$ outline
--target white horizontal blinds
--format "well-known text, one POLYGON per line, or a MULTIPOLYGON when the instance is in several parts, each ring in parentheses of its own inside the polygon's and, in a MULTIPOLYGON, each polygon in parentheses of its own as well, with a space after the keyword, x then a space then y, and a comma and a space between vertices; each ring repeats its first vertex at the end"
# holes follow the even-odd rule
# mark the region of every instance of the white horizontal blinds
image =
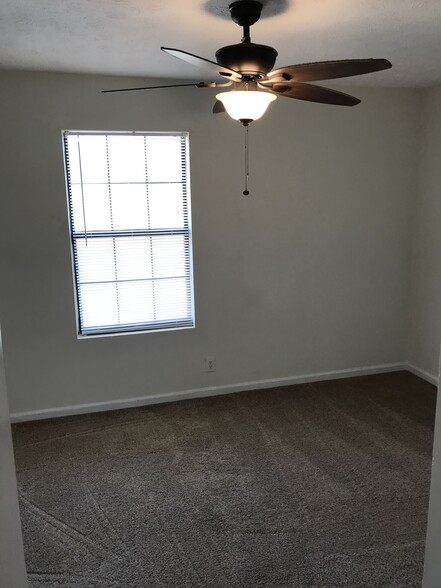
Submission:
POLYGON ((185 135, 112 134, 65 132, 65 147, 74 263, 81 334, 180 327, 193 325, 191 249, 187 181, 187 143, 185 135))

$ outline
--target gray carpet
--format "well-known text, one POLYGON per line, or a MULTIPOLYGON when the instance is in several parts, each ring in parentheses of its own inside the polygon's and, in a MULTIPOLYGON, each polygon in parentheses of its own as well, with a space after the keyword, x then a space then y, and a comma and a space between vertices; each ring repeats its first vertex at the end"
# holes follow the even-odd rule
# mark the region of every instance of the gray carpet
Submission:
POLYGON ((27 563, 31 588, 205 588, 258 587, 293 588, 416 588, 421 585, 436 388, 405 372, 250 392, 165 405, 15 425, 14 435, 27 563))

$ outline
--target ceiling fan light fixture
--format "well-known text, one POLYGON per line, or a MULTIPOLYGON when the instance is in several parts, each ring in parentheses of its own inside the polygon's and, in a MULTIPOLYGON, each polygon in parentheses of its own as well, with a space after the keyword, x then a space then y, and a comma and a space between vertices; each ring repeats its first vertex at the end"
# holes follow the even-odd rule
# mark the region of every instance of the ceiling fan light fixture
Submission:
POLYGON ((270 103, 275 100, 277 96, 264 91, 237 90, 217 94, 216 98, 223 103, 227 112, 231 118, 241 121, 253 121, 259 119, 265 112, 270 103))

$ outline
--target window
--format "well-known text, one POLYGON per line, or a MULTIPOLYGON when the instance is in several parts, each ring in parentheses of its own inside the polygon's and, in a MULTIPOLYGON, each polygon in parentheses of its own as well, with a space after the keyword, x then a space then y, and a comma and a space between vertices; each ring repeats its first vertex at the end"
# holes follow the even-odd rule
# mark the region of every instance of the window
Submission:
POLYGON ((77 306, 78 334, 84 336, 124 332, 160 330, 190 327, 194 324, 190 208, 188 173, 188 137, 186 133, 152 134, 148 133, 88 132, 65 131, 63 135, 74 276, 77 306))

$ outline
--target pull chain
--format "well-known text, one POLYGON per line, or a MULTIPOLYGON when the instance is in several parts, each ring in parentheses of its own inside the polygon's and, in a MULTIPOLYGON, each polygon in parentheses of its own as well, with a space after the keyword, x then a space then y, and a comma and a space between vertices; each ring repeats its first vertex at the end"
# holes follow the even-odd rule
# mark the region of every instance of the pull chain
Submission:
POLYGON ((245 156, 245 189, 242 194, 246 196, 249 195, 248 185, 249 181, 249 157, 248 136, 248 125, 245 125, 245 146, 244 150, 245 156))

